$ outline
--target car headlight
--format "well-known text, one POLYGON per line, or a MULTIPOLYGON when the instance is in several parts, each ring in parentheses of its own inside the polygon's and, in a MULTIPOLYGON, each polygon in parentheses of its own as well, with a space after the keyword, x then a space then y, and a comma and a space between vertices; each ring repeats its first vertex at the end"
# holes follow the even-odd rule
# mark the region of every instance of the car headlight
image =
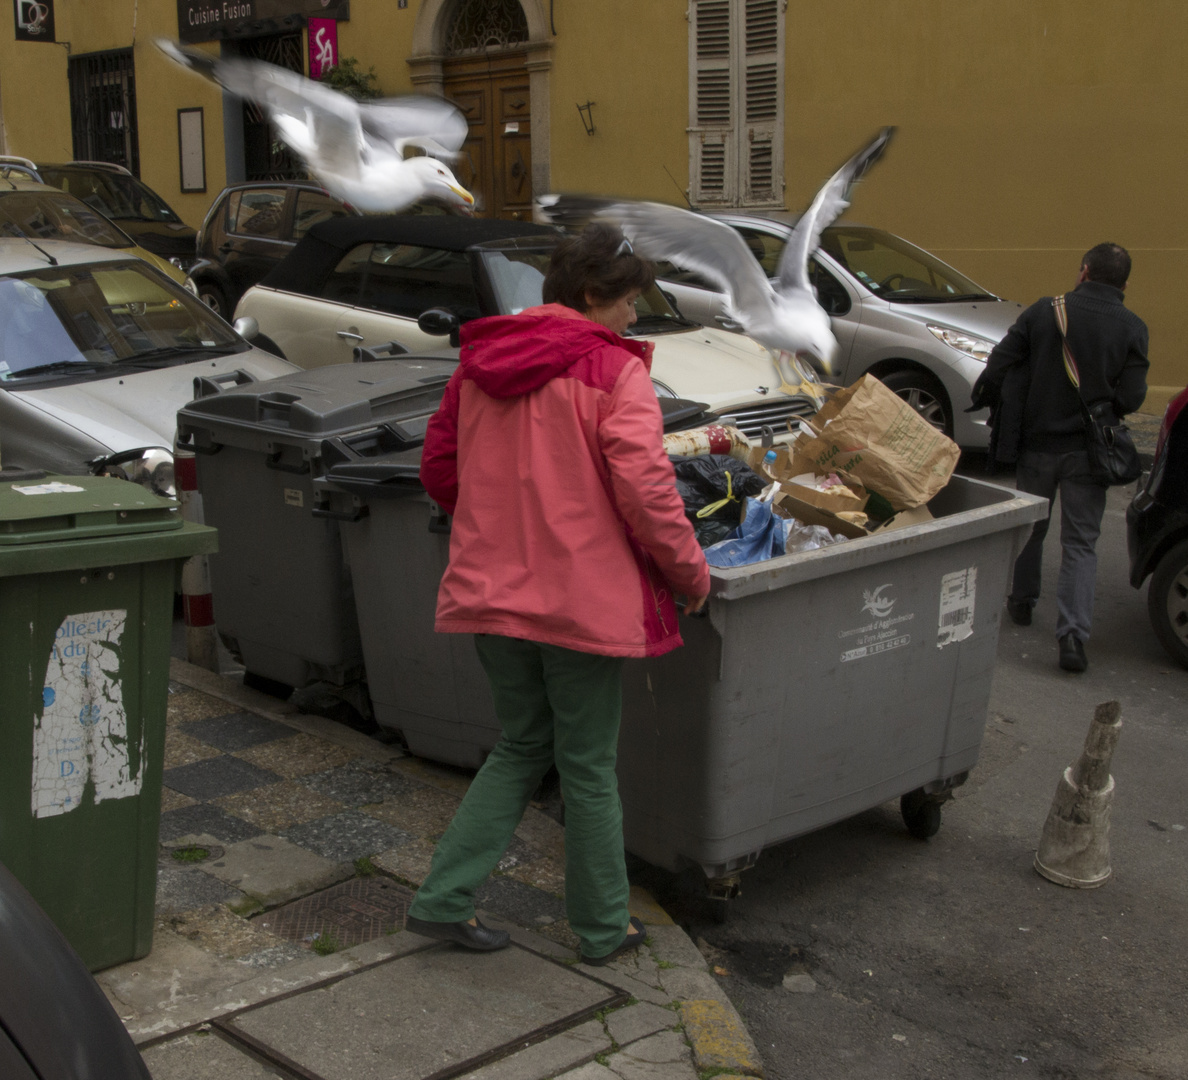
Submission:
POLYGON ((659 398, 665 398, 676 399, 680 397, 673 389, 653 377, 652 383, 655 394, 659 398))
POLYGON ((187 275, 183 284, 186 291, 197 297, 199 295, 197 286, 191 277, 187 275))
POLYGON ((96 475, 111 476, 139 484, 154 494, 170 498, 176 498, 173 452, 161 447, 149 447, 122 452, 92 462, 96 475))
POLYGON ((927 329, 939 340, 953 348, 983 363, 995 346, 996 342, 949 328, 931 324, 927 324, 927 329))

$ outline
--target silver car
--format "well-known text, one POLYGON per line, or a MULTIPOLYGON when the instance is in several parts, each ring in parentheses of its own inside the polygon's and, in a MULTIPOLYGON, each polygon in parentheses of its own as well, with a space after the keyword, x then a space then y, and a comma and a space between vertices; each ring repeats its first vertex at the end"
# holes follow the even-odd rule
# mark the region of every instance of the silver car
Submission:
POLYGON ((183 288, 128 253, 61 241, 0 238, 0 465, 6 470, 37 469, 66 474, 108 474, 135 481, 162 495, 174 495, 173 450, 177 410, 192 400, 198 377, 221 383, 270 378, 297 370, 293 365, 254 347, 183 288))
MULTIPOLYGON (((984 368, 986 357, 1014 322, 1023 305, 999 299, 929 253, 882 229, 839 223, 824 230, 820 247, 810 261, 810 274, 821 304, 828 313, 840 348, 835 379, 847 386, 869 371, 911 403, 928 420, 963 447, 977 449, 988 446, 987 410, 967 414, 971 387, 984 368)), ((731 326, 725 316, 725 297, 697 275, 664 264, 659 283, 684 316, 709 325, 731 326)), ((716 214, 742 235, 770 278, 775 275, 782 250, 796 220, 795 215, 716 214)))

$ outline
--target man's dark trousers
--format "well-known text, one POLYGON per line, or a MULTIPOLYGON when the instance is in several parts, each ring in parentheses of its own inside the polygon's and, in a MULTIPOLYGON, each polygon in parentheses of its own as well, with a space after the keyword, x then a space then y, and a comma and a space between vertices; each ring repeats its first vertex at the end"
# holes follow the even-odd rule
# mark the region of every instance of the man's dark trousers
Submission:
POLYGON ((1082 642, 1088 642, 1092 618, 1097 558, 1095 549, 1105 509, 1107 488, 1091 480, 1088 452, 1081 450, 1060 453, 1026 450, 1020 456, 1016 473, 1017 490, 1049 499, 1049 517, 1036 523, 1029 539, 1015 565, 1011 599, 1033 607, 1040 594, 1043 543, 1049 528, 1053 501, 1059 491, 1061 509, 1061 541, 1062 555, 1057 587, 1057 616, 1056 635, 1058 639, 1071 632, 1082 642))

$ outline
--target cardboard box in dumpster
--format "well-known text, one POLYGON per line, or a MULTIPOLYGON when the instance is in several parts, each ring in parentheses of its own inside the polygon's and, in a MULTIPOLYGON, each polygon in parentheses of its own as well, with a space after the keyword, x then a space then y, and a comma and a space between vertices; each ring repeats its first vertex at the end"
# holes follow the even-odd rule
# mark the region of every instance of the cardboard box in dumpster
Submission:
MULTIPOLYGON (((766 480, 773 479, 779 483, 781 491, 798 500, 835 514, 862 515, 869 500, 869 494, 862 484, 846 473, 827 469, 823 474, 811 460, 785 445, 777 448, 751 448, 749 466, 766 480), (825 490, 803 483, 794 482, 797 477, 827 475, 832 472, 841 483, 825 490), (764 464, 764 459, 769 449, 775 449, 776 459, 771 465, 764 464)), ((860 516, 852 516, 849 520, 860 521, 860 516)))
POLYGON ((855 539, 932 520, 933 516, 926 506, 912 508, 897 512, 890 517, 879 522, 868 520, 863 524, 803 501, 783 489, 773 501, 777 509, 807 525, 822 525, 832 532, 851 539, 855 539))
POLYGON ((802 437, 793 444, 795 453, 810 462, 815 473, 846 472, 869 491, 882 497, 896 511, 923 506, 948 483, 961 454, 957 445, 920 416, 910 405, 872 376, 865 375, 851 386, 836 393, 810 421, 816 437, 802 437))

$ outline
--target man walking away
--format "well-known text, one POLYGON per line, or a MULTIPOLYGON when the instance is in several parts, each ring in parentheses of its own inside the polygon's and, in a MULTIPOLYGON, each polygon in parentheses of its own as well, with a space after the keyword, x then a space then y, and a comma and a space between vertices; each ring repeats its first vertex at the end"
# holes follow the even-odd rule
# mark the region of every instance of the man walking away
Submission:
POLYGON ((1141 405, 1146 393, 1148 330, 1143 321, 1124 306, 1124 291, 1132 264, 1128 252, 1114 243, 1101 243, 1084 255, 1075 289, 1066 296, 1068 346, 1080 372, 1079 392, 1065 370, 1061 335, 1051 297, 1044 297, 1025 310, 992 353, 971 394, 974 408, 991 407, 990 466, 1016 464, 1017 489, 1049 499, 1049 516, 1037 523, 1014 568, 1013 585, 1007 601, 1008 614, 1018 625, 1029 625, 1040 593, 1042 548, 1050 523, 1052 502, 1059 491, 1061 507, 1061 564, 1057 586, 1057 635, 1061 669, 1082 673, 1088 664, 1085 648, 1091 630, 1097 545, 1108 489, 1092 479, 1079 394, 1087 407, 1108 401, 1118 421, 1141 405))

